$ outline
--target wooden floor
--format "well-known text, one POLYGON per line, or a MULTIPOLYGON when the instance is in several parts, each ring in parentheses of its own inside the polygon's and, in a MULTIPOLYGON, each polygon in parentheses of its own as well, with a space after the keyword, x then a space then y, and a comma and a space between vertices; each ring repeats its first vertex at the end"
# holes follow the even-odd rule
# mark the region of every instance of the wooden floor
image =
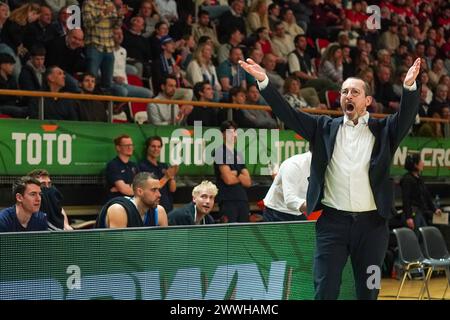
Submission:
MULTIPOLYGON (((396 299, 398 289, 400 285, 401 280, 391 279, 382 279, 380 293, 378 299, 381 300, 392 300, 396 299)), ((409 280, 407 279, 402 290, 401 294, 400 299, 405 300, 416 300, 419 294, 422 284, 422 280, 409 280)), ((433 276, 430 282, 429 287, 431 299, 442 299, 443 294, 446 286, 447 280, 445 276, 433 276)), ((446 300, 450 300, 450 288, 448 288, 445 297, 446 300)))

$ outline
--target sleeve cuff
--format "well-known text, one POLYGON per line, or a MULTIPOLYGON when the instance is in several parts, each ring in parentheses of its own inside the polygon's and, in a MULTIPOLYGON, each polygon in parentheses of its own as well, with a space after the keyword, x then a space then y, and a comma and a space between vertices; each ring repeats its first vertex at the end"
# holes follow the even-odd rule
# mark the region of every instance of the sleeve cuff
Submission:
POLYGON ((268 75, 266 75, 264 80, 262 81, 258 81, 257 79, 257 83, 260 91, 265 89, 267 86, 269 82, 269 80, 267 76, 268 75))
POLYGON ((415 91, 417 89, 417 85, 415 81, 413 84, 414 85, 409 86, 405 84, 403 84, 403 88, 404 88, 409 91, 415 91))

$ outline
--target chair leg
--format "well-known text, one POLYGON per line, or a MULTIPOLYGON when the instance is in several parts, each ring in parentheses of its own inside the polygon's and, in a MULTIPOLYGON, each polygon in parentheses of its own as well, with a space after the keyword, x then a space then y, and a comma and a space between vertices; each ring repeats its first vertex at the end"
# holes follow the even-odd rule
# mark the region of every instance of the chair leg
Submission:
POLYGON ((428 300, 431 300, 431 296, 429 291, 429 287, 428 285, 432 275, 433 268, 431 267, 429 267, 427 272, 425 276, 425 267, 423 270, 424 274, 424 278, 423 283, 419 296, 419 300, 422 300, 424 296, 426 290, 428 298, 428 300))
POLYGON ((445 300, 445 296, 448 288, 449 287, 450 279, 450 267, 446 267, 448 268, 445 268, 445 272, 447 280, 446 287, 443 294, 442 299, 445 300))
POLYGON ((401 291, 404 285, 405 279, 406 281, 406 278, 409 274, 409 270, 405 270, 404 274, 403 275, 401 283, 399 288, 398 291, 397 295, 396 300, 399 300, 400 294, 401 291))

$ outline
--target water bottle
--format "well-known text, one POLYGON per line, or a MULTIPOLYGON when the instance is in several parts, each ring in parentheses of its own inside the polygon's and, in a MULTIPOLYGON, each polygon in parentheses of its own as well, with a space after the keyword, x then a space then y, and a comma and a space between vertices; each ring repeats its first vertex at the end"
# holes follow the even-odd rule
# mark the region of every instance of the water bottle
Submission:
POLYGON ((437 210, 438 209, 441 207, 440 199, 440 196, 437 194, 436 194, 434 202, 434 204, 437 210))

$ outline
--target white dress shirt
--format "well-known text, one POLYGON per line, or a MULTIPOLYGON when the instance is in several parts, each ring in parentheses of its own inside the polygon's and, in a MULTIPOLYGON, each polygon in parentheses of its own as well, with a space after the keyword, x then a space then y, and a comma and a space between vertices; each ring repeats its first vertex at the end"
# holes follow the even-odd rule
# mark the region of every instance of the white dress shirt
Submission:
POLYGON ((295 215, 299 215, 303 214, 298 210, 306 200, 306 196, 308 185, 308 178, 310 174, 310 167, 312 154, 308 151, 306 153, 295 155, 287 159, 282 163, 276 176, 264 200, 265 206, 272 209, 285 213, 295 215))
POLYGON ((338 130, 333 153, 331 160, 327 167, 325 174, 324 195, 322 202, 325 205, 340 210, 354 212, 360 212, 376 210, 376 205, 370 185, 369 174, 370 159, 375 139, 368 126, 369 113, 367 111, 364 116, 359 118, 357 126, 344 114, 344 119, 342 124, 338 130))

